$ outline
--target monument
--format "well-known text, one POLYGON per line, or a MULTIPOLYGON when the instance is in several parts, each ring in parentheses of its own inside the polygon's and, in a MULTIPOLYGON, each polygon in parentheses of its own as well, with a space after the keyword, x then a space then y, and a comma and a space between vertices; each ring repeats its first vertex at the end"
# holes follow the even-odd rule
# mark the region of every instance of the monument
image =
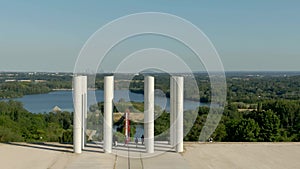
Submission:
MULTIPOLYGON (((85 146, 86 142, 86 138, 85 134, 87 130, 86 123, 87 125, 87 76, 75 76, 73 82, 73 90, 74 88, 73 97, 74 108, 73 131, 73 147, 74 153, 81 153, 85 146)), ((171 76, 170 79, 170 144, 175 148, 176 152, 183 152, 183 111, 184 89, 184 78, 179 76, 171 76)), ((144 135, 146 151, 148 153, 154 153, 154 101, 155 81, 153 76, 145 76, 144 81, 144 135)), ((112 118, 113 108, 114 84, 114 76, 104 76, 104 117, 103 128, 104 138, 103 140, 104 144, 103 148, 105 153, 112 153, 112 130, 113 122, 112 118)), ((130 137, 128 133, 126 137, 130 137)))

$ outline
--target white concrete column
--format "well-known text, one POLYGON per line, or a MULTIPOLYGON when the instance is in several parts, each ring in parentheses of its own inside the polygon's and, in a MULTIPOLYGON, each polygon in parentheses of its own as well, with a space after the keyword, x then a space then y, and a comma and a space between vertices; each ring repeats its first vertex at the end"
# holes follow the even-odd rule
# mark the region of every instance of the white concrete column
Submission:
POLYGON ((184 93, 184 78, 182 77, 175 77, 176 85, 176 96, 175 100, 176 118, 176 135, 177 133, 176 142, 176 152, 183 152, 183 111, 184 93))
POLYGON ((144 127, 145 135, 144 135, 146 150, 147 153, 153 153, 154 151, 154 77, 150 76, 146 76, 144 80, 144 127))
POLYGON ((82 149, 84 149, 87 141, 86 138, 87 121, 87 76, 81 76, 82 88, 82 117, 83 117, 82 124, 82 149))
POLYGON ((176 132, 175 128, 176 130, 175 119, 175 99, 176 95, 175 90, 175 86, 176 84, 173 76, 171 76, 170 79, 170 130, 169 128, 170 132, 170 144, 173 148, 176 144, 175 145, 176 141, 175 139, 176 137, 176 132))
POLYGON ((81 76, 75 76, 73 80, 73 98, 74 108, 73 127, 73 149, 74 153, 81 153, 82 151, 82 104, 82 83, 81 76))
POLYGON ((113 104, 114 86, 114 77, 112 76, 108 76, 104 77, 104 123, 103 121, 104 129, 104 149, 105 153, 111 153, 112 149, 112 122, 113 104))

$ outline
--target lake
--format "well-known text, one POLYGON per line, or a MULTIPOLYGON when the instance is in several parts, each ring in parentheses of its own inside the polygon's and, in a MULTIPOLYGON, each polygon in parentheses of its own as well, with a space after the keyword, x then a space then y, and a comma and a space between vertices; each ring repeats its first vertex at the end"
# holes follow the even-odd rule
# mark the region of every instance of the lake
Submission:
MULTIPOLYGON (((45 94, 27 95, 21 98, 16 98, 10 99, 22 102, 24 106, 27 110, 31 112, 36 113, 50 112, 56 105, 63 110, 61 111, 68 111, 73 112, 73 107, 72 90, 64 90, 62 91, 55 91, 45 94)), ((117 102, 124 97, 125 101, 144 102, 144 94, 133 93, 128 90, 114 90, 114 101, 117 102)), ((89 90, 88 93, 88 101, 89 105, 94 104, 96 101, 99 102, 103 101, 103 94, 104 94, 103 90, 89 90), (95 101, 95 97, 91 97, 94 95, 97 97, 95 101)), ((169 102, 169 98, 165 97, 161 92, 155 93, 155 104, 159 106, 168 111, 169 111, 170 106, 169 102)), ((184 100, 184 110, 193 110, 200 106, 207 106, 210 104, 205 103, 201 103, 196 101, 184 100)), ((6 98, 1 100, 7 100, 6 98)))

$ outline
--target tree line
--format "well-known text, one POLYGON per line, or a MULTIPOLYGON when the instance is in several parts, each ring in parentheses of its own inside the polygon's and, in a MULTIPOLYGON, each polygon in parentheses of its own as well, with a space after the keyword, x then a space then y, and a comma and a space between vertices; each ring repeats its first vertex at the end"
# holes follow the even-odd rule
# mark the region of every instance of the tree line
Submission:
POLYGON ((29 142, 37 142, 35 141, 44 142, 72 142, 72 132, 73 114, 69 112, 56 112, 42 113, 36 114, 28 112, 23 106, 21 102, 13 101, 0 101, 0 142, 16 142, 20 141, 29 142))
MULTIPOLYGON (((239 111, 237 106, 235 104, 229 103, 226 107, 223 115, 221 120, 213 134, 212 133, 212 138, 216 141, 221 141, 238 142, 242 141, 249 142, 253 142, 260 141, 264 142, 285 141, 300 141, 300 101, 280 100, 266 100, 261 102, 259 102, 256 110, 239 111)), ((201 131, 203 128, 209 109, 206 107, 200 107, 198 113, 197 118, 191 129, 184 139, 187 141, 197 141, 201 131)))
MULTIPOLYGON (((300 101, 280 100, 266 100, 258 103, 257 109, 251 109, 244 111, 239 110, 237 104, 232 103, 228 103, 225 108, 222 118, 216 129, 211 136, 216 141, 239 142, 257 142, 292 141, 300 141, 300 101)), ((33 142, 39 141, 62 142, 72 142, 73 132, 73 113, 67 112, 54 112, 34 114, 29 112, 23 108, 22 103, 15 101, 2 101, 0 104, 0 142, 20 141, 33 142)), ((196 111, 190 110, 184 112, 184 130, 186 134, 184 138, 185 141, 199 141, 200 134, 204 127, 209 110, 209 107, 201 107, 196 111)), ((154 130, 157 140, 169 140, 170 115, 169 113, 156 107, 155 112, 155 126, 154 130)), ((103 126, 103 103, 98 103, 99 107, 91 107, 92 112, 88 114, 88 129, 99 131, 95 136, 95 140, 102 140, 103 136, 102 130, 103 126)), ((134 108, 141 109, 143 103, 134 103, 134 108)), ((131 121, 132 125, 132 136, 134 133, 134 126, 139 123, 131 121)), ((121 121, 120 124, 118 132, 122 133, 123 129, 121 121)), ((205 130, 209 130, 211 126, 207 125, 205 130)), ((119 111, 115 107, 114 111, 119 111)), ((118 120, 113 123, 117 124, 118 120)), ((120 133, 118 137, 122 137, 120 133)))
MULTIPOLYGON (((232 74, 228 74, 226 79, 227 87, 227 100, 231 102, 256 103, 266 99, 275 99, 300 100, 300 93, 299 89, 300 85, 300 75, 294 74, 286 76, 282 75, 264 74, 254 76, 247 73, 238 74, 237 72, 232 74)), ((19 79, 24 78, 28 80, 32 80, 32 82, 5 82, 0 80, 0 98, 7 98, 22 97, 23 95, 47 93, 56 89, 72 89, 72 77, 69 73, 54 76, 43 73, 32 75, 24 74, 18 76, 19 79), (34 82, 34 80, 45 80, 45 82, 39 83, 34 82)), ((208 74, 204 73, 194 73, 193 75, 198 87, 199 96, 193 87, 187 86, 190 84, 185 83, 185 98, 188 99, 199 100, 202 102, 210 102, 211 96, 210 80, 208 74)), ((148 75, 155 76, 155 88, 163 91, 168 98, 170 95, 169 87, 170 81, 170 75, 165 73, 156 73, 148 75)), ((139 93, 143 93, 144 84, 143 81, 145 74, 138 74, 140 75, 135 75, 129 84, 129 88, 132 92, 139 93)), ((94 86, 88 86, 93 87, 103 90, 103 77, 110 74, 97 74, 96 77, 94 86)), ((123 85, 129 82, 115 81, 115 89, 122 89, 123 85)), ((130 76, 126 74, 115 74, 117 80, 119 77, 130 76)))

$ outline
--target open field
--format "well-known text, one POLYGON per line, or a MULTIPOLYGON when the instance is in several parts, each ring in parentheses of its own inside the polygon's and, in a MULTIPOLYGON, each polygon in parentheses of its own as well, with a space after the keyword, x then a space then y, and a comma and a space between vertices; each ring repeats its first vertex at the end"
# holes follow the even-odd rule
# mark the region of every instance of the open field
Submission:
MULTIPOLYGON (((135 122, 143 122, 144 120, 144 113, 130 113, 130 120, 131 120, 135 122)), ((116 112, 114 113, 113 114, 113 118, 114 122, 116 122, 120 120, 120 118, 125 114, 120 112, 116 112)))
POLYGON ((143 149, 135 148, 134 144, 131 148, 131 154, 139 158, 127 158, 121 155, 122 153, 127 154, 124 147, 113 150, 114 154, 104 154, 100 145, 89 145, 87 149, 80 155, 72 154, 72 145, 64 145, 56 143, 33 144, 21 143, 13 143, 9 144, 0 144, 0 158, 1 168, 6 169, 75 169, 79 168, 124 169, 128 168, 129 160, 131 169, 139 168, 150 169, 165 169, 172 168, 199 169, 203 168, 216 169, 280 169, 297 169, 300 165, 299 156, 300 158, 300 143, 185 143, 185 153, 179 154, 174 152, 158 153, 152 157, 141 158, 145 156, 143 149))

